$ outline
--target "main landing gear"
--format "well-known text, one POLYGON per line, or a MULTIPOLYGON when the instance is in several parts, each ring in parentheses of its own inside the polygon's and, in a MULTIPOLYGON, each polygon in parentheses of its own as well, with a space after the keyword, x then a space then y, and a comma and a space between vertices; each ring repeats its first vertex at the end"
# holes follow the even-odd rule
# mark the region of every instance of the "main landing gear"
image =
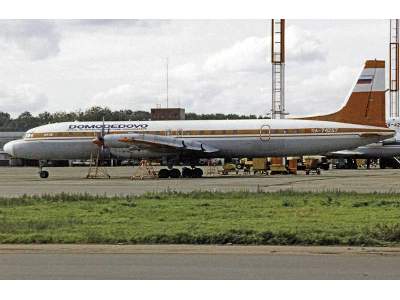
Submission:
POLYGON ((45 168, 46 162, 42 161, 39 161, 39 174, 40 178, 43 178, 44 179, 49 177, 49 172, 47 170, 43 170, 44 166, 45 168))
POLYGON ((184 167, 182 170, 182 174, 179 169, 173 168, 165 169, 161 169, 158 173, 158 177, 161 178, 181 178, 179 177, 188 178, 201 178, 203 174, 202 170, 203 169, 191 167, 193 168, 184 167))
POLYGON ((202 169, 193 167, 192 168, 184 167, 182 170, 182 177, 187 178, 201 178, 203 174, 203 173, 202 169))

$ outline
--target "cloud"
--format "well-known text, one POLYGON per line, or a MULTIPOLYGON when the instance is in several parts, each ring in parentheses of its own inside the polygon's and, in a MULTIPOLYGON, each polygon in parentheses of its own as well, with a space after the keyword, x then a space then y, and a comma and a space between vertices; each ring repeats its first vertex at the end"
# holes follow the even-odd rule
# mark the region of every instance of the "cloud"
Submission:
MULTIPOLYGON (((102 105, 117 109, 148 109, 159 103, 165 104, 165 57, 170 57, 169 90, 170 107, 181 104, 186 110, 201 113, 223 112, 250 113, 265 113, 271 107, 271 75, 269 30, 265 31, 268 20, 90 20, 20 21, 0 20, 0 58, 2 66, 0 70, 2 82, 9 87, 28 82, 41 87, 52 101, 45 108, 51 111, 84 109, 88 105, 102 105), (24 56, 41 63, 31 63, 24 56)), ((387 26, 387 21, 312 21, 288 20, 286 35, 286 110, 295 115, 334 111, 344 100, 361 67, 364 58, 386 57, 388 51, 384 47, 386 36, 382 34, 387 26), (361 26, 363 30, 354 35, 361 26)), ((2 89, 0 84, 0 91, 9 98, 16 93, 14 89, 2 89)), ((20 112, 33 107, 20 105, 20 112)))
POLYGON ((326 60, 327 56, 327 51, 324 47, 321 41, 314 35, 309 31, 300 28, 295 26, 289 26, 286 30, 285 44, 287 49, 286 54, 287 61, 290 62, 306 63, 322 61, 326 60))
POLYGON ((292 99, 289 102, 295 110, 294 116, 324 113, 330 113, 338 110, 345 101, 352 89, 357 78, 359 68, 352 68, 345 66, 339 66, 325 74, 320 73, 297 82, 287 88, 288 99, 292 99), (308 105, 301 105, 305 103, 308 105))
MULTIPOLYGON (((235 72, 265 72, 270 63, 270 51, 271 44, 270 37, 262 37, 252 36, 237 42, 229 48, 226 48, 210 56, 205 63, 204 70, 208 72, 216 72, 221 70, 235 72)), ((319 39, 314 36, 308 31, 294 26, 287 27, 285 42, 286 40, 286 57, 288 62, 305 63, 324 61, 327 56, 327 52, 319 39)))
POLYGON ((12 114, 16 114, 25 111, 36 112, 40 112, 47 106, 48 100, 47 96, 37 87, 31 84, 22 84, 10 89, 6 87, 0 87, 0 92, 1 110, 12 114))
POLYGON ((95 27, 105 28, 110 27, 128 27, 132 26, 139 27, 151 27, 158 26, 161 24, 168 23, 168 20, 156 20, 136 19, 83 19, 79 20, 74 20, 70 21, 72 24, 80 26, 95 27))
POLYGON ((16 46, 20 50, 26 54, 31 60, 42 60, 47 58, 56 56, 60 51, 59 43, 61 38, 54 21, 40 20, 2 20, 0 23, 0 37, 7 44, 16 46))
POLYGON ((267 44, 266 38, 257 37, 253 36, 237 42, 229 48, 224 49, 210 56, 205 63, 204 69, 209 72, 215 72, 221 70, 236 72, 254 72, 265 71, 266 64, 267 44))
POLYGON ((144 110, 149 110, 150 107, 155 107, 157 103, 160 103, 160 95, 155 92, 160 89, 150 81, 139 84, 123 84, 99 93, 93 96, 90 102, 89 106, 99 105, 102 106, 106 106, 112 109, 121 109, 144 110))
MULTIPOLYGON (((190 111, 203 112, 215 110, 220 111, 264 114, 269 110, 271 95, 271 67, 269 59, 270 43, 269 37, 252 36, 240 40, 231 45, 213 53, 201 63, 188 63, 177 66, 171 70, 172 79, 180 89, 175 93, 171 93, 171 98, 177 97, 190 111)), ((333 92, 338 88, 342 88, 348 81, 348 69, 338 69, 331 72, 328 77, 329 85, 324 84, 323 79, 319 76, 308 79, 314 73, 309 70, 316 70, 320 67, 319 63, 325 61, 327 52, 318 38, 314 37, 306 30, 290 26, 286 38, 291 41, 287 44, 287 57, 293 74, 297 74, 294 80, 293 90, 303 89, 300 95, 304 94, 304 100, 308 97, 310 89, 314 91, 319 95, 325 91, 333 92), (304 82, 300 78, 307 78, 304 82)), ((298 98, 296 94, 292 102, 296 108, 298 98)))
POLYGON ((176 66, 169 71, 169 76, 174 79, 181 80, 195 79, 200 75, 200 71, 201 71, 198 66, 194 63, 187 63, 185 64, 176 66))
POLYGON ((168 25, 170 22, 169 20, 135 19, 79 19, 77 20, 66 20, 56 21, 57 24, 61 31, 67 33, 77 33, 81 34, 90 33, 95 33, 101 35, 106 35, 111 34, 119 36, 129 36, 133 38, 144 35, 161 33, 164 25, 168 25))

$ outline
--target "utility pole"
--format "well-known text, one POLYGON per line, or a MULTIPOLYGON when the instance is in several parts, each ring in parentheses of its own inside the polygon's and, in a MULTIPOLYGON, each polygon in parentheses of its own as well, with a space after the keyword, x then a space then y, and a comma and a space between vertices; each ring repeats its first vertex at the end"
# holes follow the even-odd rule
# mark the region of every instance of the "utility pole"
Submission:
POLYGON ((169 59, 167 56, 166 61, 166 108, 169 108, 169 59))
POLYGON ((389 65, 389 81, 390 87, 389 85, 390 99, 390 118, 399 118, 399 19, 390 19, 390 42, 389 65))
MULTIPOLYGON (((271 19, 271 53, 272 75, 272 96, 271 119, 284 119, 287 114, 285 111, 285 43, 285 20, 283 19, 275 20, 277 19, 271 19)), ((285 157, 271 157, 271 162, 270 169, 271 173, 286 173, 285 161, 285 157)))
POLYGON ((272 19, 271 26, 271 52, 272 74, 272 104, 271 115, 272 119, 284 119, 287 114, 285 111, 285 20, 283 19, 275 20, 277 19, 272 19))

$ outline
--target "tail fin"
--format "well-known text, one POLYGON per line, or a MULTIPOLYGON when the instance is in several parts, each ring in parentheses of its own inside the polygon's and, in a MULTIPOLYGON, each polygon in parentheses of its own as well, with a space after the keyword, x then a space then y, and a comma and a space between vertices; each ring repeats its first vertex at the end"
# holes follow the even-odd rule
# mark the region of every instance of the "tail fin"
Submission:
POLYGON ((384 127, 386 127, 385 112, 385 61, 379 60, 367 60, 365 65, 351 94, 344 106, 337 112, 325 115, 306 117, 300 119, 313 120, 330 121, 384 127))

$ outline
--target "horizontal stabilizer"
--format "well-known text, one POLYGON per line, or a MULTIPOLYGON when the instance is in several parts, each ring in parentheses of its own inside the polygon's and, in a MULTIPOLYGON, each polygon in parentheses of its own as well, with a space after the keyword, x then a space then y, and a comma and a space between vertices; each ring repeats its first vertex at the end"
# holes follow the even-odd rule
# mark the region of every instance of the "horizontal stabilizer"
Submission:
POLYGON ((363 132, 365 133, 360 133, 359 136, 364 138, 375 137, 382 137, 382 139, 384 139, 388 136, 392 136, 394 135, 390 132, 363 132))

